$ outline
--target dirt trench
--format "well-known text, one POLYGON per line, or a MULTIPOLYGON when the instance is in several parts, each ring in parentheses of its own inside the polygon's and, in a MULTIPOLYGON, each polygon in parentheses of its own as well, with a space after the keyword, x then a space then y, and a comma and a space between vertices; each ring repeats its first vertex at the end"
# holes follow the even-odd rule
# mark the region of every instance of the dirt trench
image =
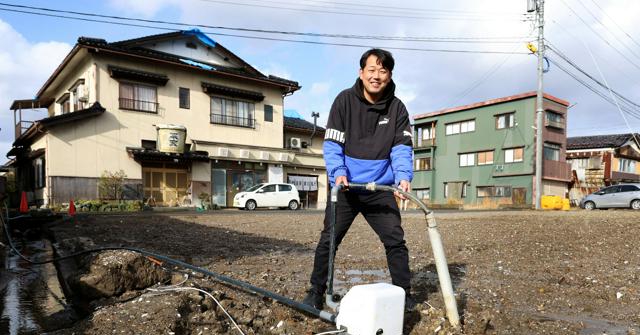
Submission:
MULTIPOLYGON (((640 268, 640 224, 635 211, 584 212, 544 212, 522 211, 436 214, 463 323, 462 330, 452 330, 444 318, 444 307, 437 283, 437 277, 422 215, 414 212, 405 213, 403 219, 410 256, 413 292, 421 303, 416 311, 405 315, 404 334, 640 334, 640 288, 638 275, 640 268)), ((69 276, 70 285, 86 298, 87 317, 70 328, 54 334, 239 334, 231 319, 247 334, 312 334, 333 329, 332 325, 273 301, 180 269, 167 267, 137 254, 117 250, 78 260, 78 273, 69 276), (151 291, 169 285, 177 285, 178 291, 151 291), (193 288, 207 292, 220 302, 220 308, 209 295, 193 288)), ((306 289, 315 245, 321 227, 322 212, 257 212, 223 211, 208 215, 97 216, 78 219, 76 223, 57 226, 53 230, 61 248, 69 251, 92 246, 126 245, 161 253, 300 301, 306 289)), ((362 218, 358 218, 342 244, 336 258, 336 289, 345 291, 353 285, 390 280, 381 243, 362 218)))

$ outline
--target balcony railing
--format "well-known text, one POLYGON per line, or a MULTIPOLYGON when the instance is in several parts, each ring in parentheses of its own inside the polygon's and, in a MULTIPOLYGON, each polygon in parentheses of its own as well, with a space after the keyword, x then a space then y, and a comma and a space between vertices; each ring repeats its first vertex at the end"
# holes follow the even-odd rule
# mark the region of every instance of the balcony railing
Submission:
POLYGON ((435 146, 435 138, 431 138, 433 139, 419 139, 415 141, 414 140, 413 147, 416 148, 429 148, 435 146))
POLYGON ((561 180, 567 180, 567 181, 571 179, 571 165, 564 161, 544 160, 543 165, 543 177, 547 178, 551 178, 561 180))
POLYGON ((565 127, 565 125, 563 121, 555 121, 547 119, 545 119, 545 123, 544 123, 546 127, 551 127, 560 129, 564 129, 565 127))
POLYGON ((15 126, 15 137, 16 139, 22 135, 27 129, 29 129, 34 122, 30 121, 19 121, 15 126))
POLYGON ((219 114, 211 114, 210 117, 211 123, 216 124, 229 125, 233 126, 251 128, 255 128, 255 119, 250 117, 241 117, 219 114))
POLYGON ((156 102, 138 100, 125 98, 119 98, 119 109, 139 111, 150 113, 157 113, 159 104, 156 102))

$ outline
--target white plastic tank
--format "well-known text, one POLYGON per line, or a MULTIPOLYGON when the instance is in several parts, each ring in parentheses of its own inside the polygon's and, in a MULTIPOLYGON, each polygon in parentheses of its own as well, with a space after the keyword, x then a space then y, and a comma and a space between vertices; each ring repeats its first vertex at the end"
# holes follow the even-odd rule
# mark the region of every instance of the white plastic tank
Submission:
POLYGON ((401 335, 403 330, 405 292, 402 288, 386 283, 371 284, 355 286, 350 289, 340 302, 339 311, 336 320, 336 326, 339 328, 343 326, 347 328, 347 333, 351 335, 401 335))
POLYGON ((183 125, 165 124, 156 124, 157 134, 157 139, 156 146, 157 150, 161 152, 176 153, 184 153, 186 133, 187 129, 183 125))

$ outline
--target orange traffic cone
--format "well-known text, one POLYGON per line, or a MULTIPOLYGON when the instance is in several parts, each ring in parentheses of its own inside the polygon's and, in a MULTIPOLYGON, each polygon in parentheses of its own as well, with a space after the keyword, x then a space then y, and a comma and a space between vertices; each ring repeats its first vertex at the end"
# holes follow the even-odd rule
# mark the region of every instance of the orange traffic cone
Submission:
POLYGON ((21 195, 21 200, 19 210, 20 213, 24 213, 23 214, 28 212, 27 196, 25 191, 23 191, 21 195))
POLYGON ((69 205, 68 215, 72 217, 74 217, 76 214, 76 208, 73 199, 71 199, 69 205))

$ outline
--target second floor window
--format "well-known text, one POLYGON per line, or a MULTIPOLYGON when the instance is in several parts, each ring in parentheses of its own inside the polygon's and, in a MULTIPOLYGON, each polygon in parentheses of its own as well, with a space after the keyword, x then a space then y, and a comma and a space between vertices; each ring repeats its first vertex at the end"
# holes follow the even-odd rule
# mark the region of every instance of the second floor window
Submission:
POLYGON ((229 125, 241 127, 254 128, 255 124, 254 114, 255 112, 255 104, 249 102, 216 97, 211 97, 211 123, 229 125))
POLYGON ((119 109, 133 110, 153 113, 157 113, 157 109, 158 105, 157 100, 157 91, 156 87, 134 83, 125 83, 121 82, 120 84, 119 109))
POLYGON ((549 111, 545 111, 545 126, 547 126, 562 129, 564 128, 563 116, 561 114, 549 111))
POLYGON ((190 89, 181 87, 179 89, 179 108, 186 109, 190 109, 190 89))
POLYGON ((415 161, 415 169, 416 171, 425 170, 431 170, 431 159, 430 157, 426 157, 424 158, 416 158, 415 161))
POLYGON ((482 152, 479 152, 477 153, 478 157, 478 165, 484 165, 493 164, 493 151, 486 151, 482 152))
POLYGON ((561 146, 559 144, 551 143, 544 143, 544 149, 543 156, 545 160, 550 160, 559 161, 560 159, 560 150, 561 146))
POLYGON ((71 107, 69 95, 68 94, 59 101, 61 113, 64 114, 66 114, 70 112, 71 111, 71 107))
POLYGON ((507 114, 497 115, 496 118, 496 128, 499 129, 509 128, 514 127, 515 123, 515 113, 509 113, 507 114))
POLYGON ((620 158, 618 171, 621 172, 631 173, 635 173, 636 167, 636 162, 632 160, 623 158, 620 158))
POLYGON ((466 166, 474 166, 475 164, 475 153, 469 153, 465 154, 459 154, 459 166, 463 167, 466 166))
POLYGON ((523 154, 524 148, 512 148, 510 149, 505 149, 504 151, 505 163, 523 162, 523 154))
POLYGON ((417 130, 417 143, 416 143, 418 147, 419 147, 430 144, 434 141, 432 141, 435 137, 435 126, 428 126, 418 127, 417 130))
POLYGON ((450 135, 475 131, 475 120, 467 120, 469 121, 464 121, 446 124, 445 127, 445 133, 446 135, 450 135))
POLYGON ((267 122, 273 122, 273 106, 269 105, 264 105, 264 121, 267 122))

